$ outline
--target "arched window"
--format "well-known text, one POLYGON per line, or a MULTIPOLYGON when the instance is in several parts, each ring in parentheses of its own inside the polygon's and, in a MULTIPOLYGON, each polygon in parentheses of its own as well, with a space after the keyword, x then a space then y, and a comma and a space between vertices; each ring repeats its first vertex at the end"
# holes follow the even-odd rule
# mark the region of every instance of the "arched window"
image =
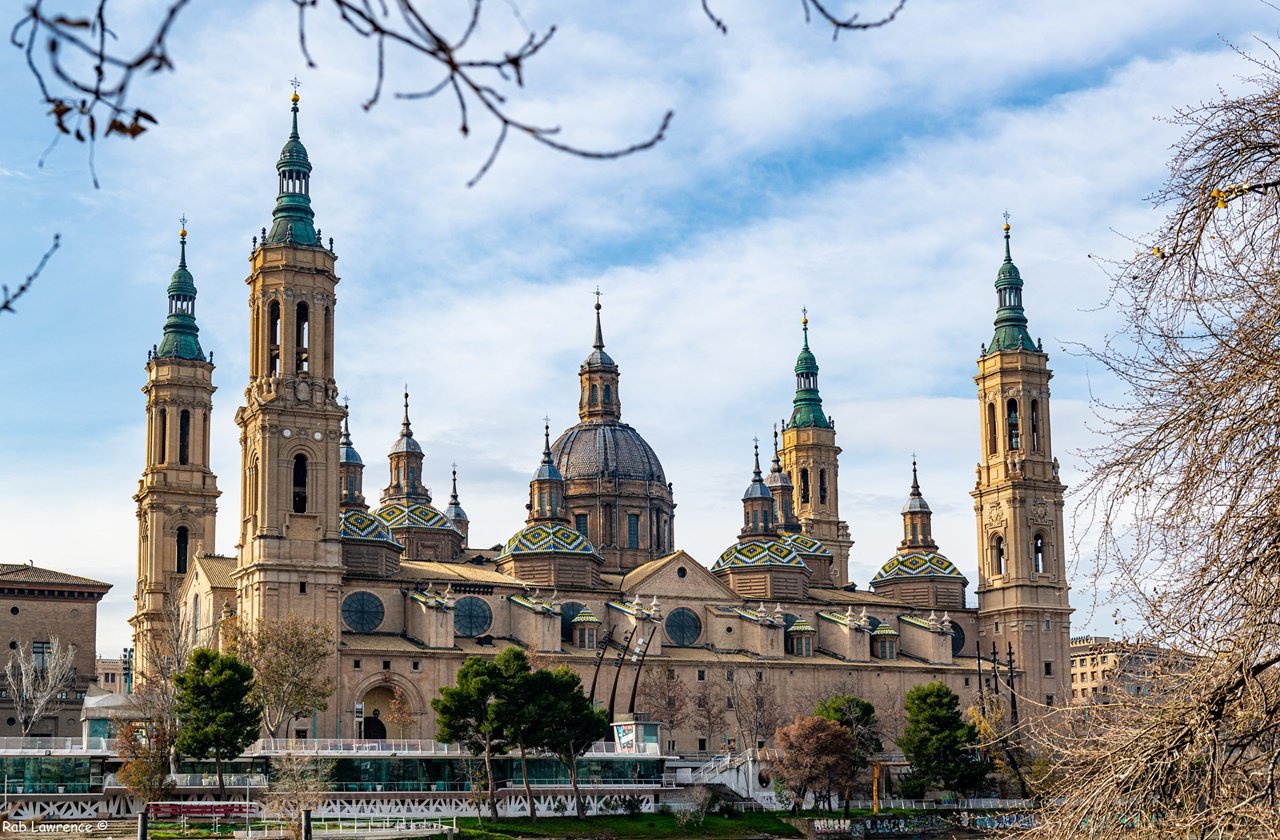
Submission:
POLYGON ((332 338, 333 334, 332 323, 332 311, 327 305, 324 310, 324 332, 322 338, 323 345, 324 371, 331 373, 333 371, 332 356, 332 338))
POLYGON ((1045 568, 1045 540, 1043 534, 1035 533, 1033 540, 1033 549, 1034 569, 1036 573, 1042 573, 1045 568))
POLYGON ((185 409, 180 412, 180 415, 179 465, 185 465, 189 463, 190 445, 190 412, 185 409))
POLYGON ((910 526, 911 534, 911 539, 913 543, 919 543, 919 527, 917 522, 913 521, 910 526))
POLYGON ((191 622, 191 632, 193 645, 199 646, 200 607, 200 599, 198 593, 193 599, 191 622))
POLYGON ((280 358, 280 306, 278 301, 273 301, 269 304, 268 313, 268 353, 266 375, 275 376, 279 374, 280 358))
POLYGON ((184 526, 179 526, 176 532, 176 572, 179 574, 186 574, 188 567, 189 535, 189 529, 184 526))
POLYGON ((827 474, 825 469, 819 469, 819 503, 823 505, 827 504, 828 489, 827 484, 827 474))
POLYGON ((598 404, 598 386, 595 382, 590 385, 589 404, 593 406, 598 404))
POLYGON ((608 406, 612 404, 612 396, 611 385, 605 383, 603 390, 603 405, 608 406))
POLYGON ((293 463, 293 512, 298 513, 306 513, 308 506, 307 492, 308 462, 305 454, 299 453, 294 456, 293 463))
POLYGON ((802 504, 808 504, 810 500, 810 488, 809 473, 807 468, 800 469, 800 500, 802 504))
POLYGON ((988 455, 995 455, 997 450, 997 435, 996 412, 994 403, 987 403, 987 445, 988 455))
POLYGON ((163 408, 159 409, 158 422, 157 455, 157 463, 162 464, 166 463, 167 457, 167 410, 163 408))
POLYGON ((995 536, 992 545, 992 566, 994 575, 1000 575, 1004 574, 1004 541, 1002 536, 995 536))
POLYGON ((1020 448, 1018 411, 1017 402, 1015 399, 1008 399, 1006 413, 1008 433, 1008 448, 1011 450, 1016 450, 1020 448))
POLYGON ((306 302, 298 302, 296 310, 295 335, 295 346, 296 358, 295 371, 304 372, 308 370, 308 363, 309 357, 308 348, 310 335, 309 326, 309 310, 306 302))
POLYGON ((1031 448, 1033 452, 1039 452, 1041 448, 1040 443, 1039 413, 1038 408, 1038 400, 1032 400, 1030 404, 1030 422, 1031 448))

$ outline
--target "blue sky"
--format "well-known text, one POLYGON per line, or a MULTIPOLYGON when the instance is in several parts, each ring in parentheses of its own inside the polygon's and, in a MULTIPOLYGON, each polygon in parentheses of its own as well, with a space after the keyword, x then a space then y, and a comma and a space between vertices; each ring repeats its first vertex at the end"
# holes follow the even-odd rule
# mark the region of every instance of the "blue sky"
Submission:
MULTIPOLYGON (((676 490, 678 543, 708 565, 734 537, 753 439, 789 412, 801 305, 809 306, 823 396, 840 432, 842 511, 855 537, 851 574, 863 586, 896 545, 914 450, 942 549, 976 580, 970 496, 978 439, 972 376, 979 343, 990 338, 1002 211, 1010 210, 1031 325, 1052 355, 1055 446, 1067 483, 1077 485, 1091 392, 1110 395, 1114 386, 1063 345, 1096 342, 1115 324, 1103 308, 1106 280, 1088 254, 1125 258, 1157 218, 1148 201, 1179 130, 1155 118, 1238 85, 1250 69, 1222 40, 1250 49, 1280 24, 1278 13, 1256 0, 1028 3, 912 1, 892 26, 839 38, 804 23, 798 4, 720 3, 730 35, 716 34, 696 3, 519 3, 530 27, 560 26, 553 44, 531 64, 515 109, 587 146, 622 146, 646 134, 669 107, 676 112, 668 139, 652 152, 609 164, 570 159, 514 138, 479 187, 464 186, 486 155, 493 126, 477 121, 472 139, 461 138, 449 100, 359 107, 370 91, 373 53, 316 12, 310 38, 319 68, 307 70, 294 40, 292 4, 268 1, 194 4, 174 30, 176 72, 142 79, 134 101, 156 114, 160 125, 136 141, 101 143, 96 158, 102 189, 92 189, 84 148, 64 142, 36 166, 53 133, 17 50, 0 51, 0 248, 10 286, 31 268, 56 230, 65 244, 14 316, 0 314, 0 439, 7 443, 0 503, 0 557, 96 576, 115 585, 100 611, 100 650, 124 646, 137 557, 133 494, 142 466, 144 362, 165 318, 164 289, 177 261, 177 217, 187 214, 202 343, 217 362, 213 456, 223 492, 217 549, 231 553, 236 539, 238 446, 233 418, 247 375, 246 269, 251 236, 270 220, 275 159, 288 131, 288 78, 303 80, 301 130, 314 164, 313 205, 339 256, 337 376, 352 401, 352 430, 373 495, 385 482, 385 453, 397 434, 400 386, 410 383, 415 431, 427 450, 427 480, 441 497, 455 460, 475 546, 499 543, 518 528, 547 413, 555 430, 576 422, 577 365, 590 349, 592 290, 603 288, 606 344, 622 368, 623 414, 655 447, 676 490)), ((1110 602, 1091 610, 1096 592, 1084 557, 1073 579, 1079 629, 1111 632, 1110 602)), ((479 38, 508 47, 524 32, 505 4, 495 4, 479 38)), ((122 5, 116 30, 137 37, 160 3, 122 5)), ((390 89, 426 86, 413 61, 392 60, 390 89)))

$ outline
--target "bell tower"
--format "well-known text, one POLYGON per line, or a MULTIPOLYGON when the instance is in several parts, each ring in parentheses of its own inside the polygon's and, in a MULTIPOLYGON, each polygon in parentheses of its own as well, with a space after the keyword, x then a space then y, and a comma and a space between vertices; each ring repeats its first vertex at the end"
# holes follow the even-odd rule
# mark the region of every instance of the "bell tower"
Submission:
POLYGON ((346 410, 338 403, 334 372, 335 253, 323 245, 314 224, 308 189, 312 167, 298 133, 298 93, 292 96, 292 130, 277 163, 279 192, 271 227, 250 255, 250 332, 249 377, 245 405, 236 412, 242 450, 242 510, 236 579, 243 619, 278 618, 293 612, 304 618, 337 624, 339 587, 342 571, 340 536, 341 439, 346 410))
POLYGON ((818 363, 808 344, 808 320, 806 309, 802 322, 804 341, 795 368, 797 386, 790 420, 783 425, 782 435, 781 466, 793 487, 794 514, 799 521, 803 533, 820 541, 831 551, 834 558, 831 581, 814 581, 815 585, 843 586, 848 583, 848 556, 853 543, 847 523, 840 519, 838 507, 838 459, 841 449, 836 445, 834 423, 824 412, 818 386, 818 363))
POLYGON ((145 466, 136 496, 139 537, 138 569, 134 616, 129 620, 133 628, 138 673, 152 675, 156 657, 166 656, 166 629, 171 617, 165 601, 176 596, 199 547, 214 548, 217 501, 220 492, 209 462, 209 427, 214 389, 212 379, 213 366, 201 349, 195 315, 196 286, 186 263, 185 218, 180 233, 180 260, 168 287, 168 314, 161 343, 148 354, 145 386, 147 421, 145 466))
POLYGON ((1052 705, 1069 703, 1069 654, 1070 610, 1065 569, 1064 492, 1052 448, 1048 356, 1029 335, 1022 300, 1023 282, 1010 254, 1010 225, 1004 224, 1005 256, 996 278, 997 306, 994 336, 978 361, 977 383, 981 454, 973 496, 977 525, 978 553, 979 650, 988 657, 993 643, 1002 660, 1011 646, 1022 680, 1015 687, 1021 695, 1037 703, 1052 705))

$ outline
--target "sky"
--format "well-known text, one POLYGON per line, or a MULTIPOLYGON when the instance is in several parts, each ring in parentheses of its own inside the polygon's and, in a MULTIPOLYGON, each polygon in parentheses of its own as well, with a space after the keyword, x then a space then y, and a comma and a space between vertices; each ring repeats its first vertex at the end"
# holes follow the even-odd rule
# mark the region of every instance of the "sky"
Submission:
MULTIPOLYGON (((377 55, 321 7, 311 13, 312 69, 298 50, 294 4, 278 0, 191 4, 170 39, 175 71, 140 76, 131 102, 155 114, 159 124, 136 140, 99 143, 94 188, 85 147, 64 141, 45 154, 54 131, 19 50, 0 48, 0 282, 16 286, 59 232, 63 245, 14 313, 0 313, 0 558, 87 575, 113 584, 99 611, 99 652, 111 656, 128 644, 137 555, 134 494, 143 465, 145 354, 160 339, 181 216, 186 216, 202 346, 216 361, 212 455, 222 494, 216 550, 233 554, 237 535, 239 447, 234 415, 247 381, 247 255, 275 202, 275 162, 288 131, 290 78, 301 80, 301 135, 313 161, 312 205, 338 256, 336 380, 351 402, 351 434, 364 459, 366 496, 382 488, 407 382, 415 433, 427 452, 426 481, 443 507, 454 461, 474 547, 502 543, 523 524, 527 485, 540 457, 544 413, 556 432, 577 422, 577 367, 591 349, 594 289, 601 288, 606 346, 621 368, 622 416, 653 445, 675 490, 677 544, 708 566, 736 538, 742 491, 750 481, 752 440, 789 415, 802 307, 807 307, 822 396, 838 430, 841 512, 855 538, 849 573, 861 587, 896 550, 914 452, 941 549, 976 584, 973 468, 980 455, 974 360, 991 333, 1004 211, 1008 211, 1031 330, 1051 355, 1054 446, 1067 485, 1080 485, 1094 398, 1123 395, 1078 348, 1098 345, 1119 324, 1106 307, 1107 275, 1089 255, 1125 259, 1160 218, 1150 201, 1180 130, 1162 117, 1245 84, 1251 67, 1232 47, 1254 52, 1280 28, 1280 13, 1258 0, 1148 0, 1021 4, 983 0, 911 0, 892 25, 835 39, 794 3, 712 3, 729 28, 720 35, 693 0, 619 4, 513 1, 488 4, 475 47, 506 50, 554 24, 558 34, 525 68, 525 88, 505 88, 519 117, 562 128, 562 139, 589 148, 623 147, 645 137, 673 109, 668 137, 653 150, 608 163, 565 156, 514 135, 478 186, 466 185, 486 158, 497 126, 477 115, 464 137, 452 100, 407 101, 389 94, 428 88, 439 75, 414 57, 390 54, 383 99, 366 112, 377 55)), ((1111 614, 1124 599, 1091 578, 1087 539, 1071 560, 1075 633, 1116 633, 1111 614)), ((122 44, 140 44, 164 4, 147 0, 114 9, 122 44)), ((843 3, 870 16, 881 4, 843 3)))

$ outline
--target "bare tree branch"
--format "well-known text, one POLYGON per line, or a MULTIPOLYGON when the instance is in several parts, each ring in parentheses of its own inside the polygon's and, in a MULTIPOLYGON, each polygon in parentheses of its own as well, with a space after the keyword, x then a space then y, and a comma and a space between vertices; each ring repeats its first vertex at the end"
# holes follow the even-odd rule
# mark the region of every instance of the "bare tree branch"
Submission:
MULTIPOLYGON (((424 10, 419 0, 289 0, 296 6, 299 49, 309 68, 317 66, 308 41, 308 14, 322 7, 329 11, 357 37, 374 42, 373 86, 363 108, 372 109, 381 99, 387 79, 388 50, 394 49, 426 61, 419 78, 441 74, 422 89, 395 91, 396 99, 427 100, 448 89, 454 93, 459 113, 459 128, 464 137, 471 134, 470 111, 484 114, 497 125, 496 136, 482 165, 467 184, 472 187, 490 170, 512 131, 557 152, 592 160, 613 160, 649 149, 664 139, 674 114, 667 110, 654 131, 641 139, 614 149, 590 149, 559 138, 560 126, 542 125, 515 117, 509 108, 510 88, 524 88, 524 66, 547 46, 557 31, 553 25, 541 33, 529 31, 514 1, 509 3, 511 13, 529 34, 522 44, 500 54, 474 54, 470 41, 481 25, 486 0, 468 0, 468 15, 452 38, 433 22, 443 15, 436 9, 424 10)), ((151 73, 175 69, 167 43, 176 21, 190 0, 170 0, 149 38, 134 52, 119 47, 107 19, 106 0, 98 0, 92 17, 72 17, 46 10, 46 0, 33 0, 11 31, 11 43, 22 51, 57 129, 50 151, 62 135, 88 144, 91 173, 97 139, 111 135, 136 138, 157 122, 151 112, 127 104, 140 72, 151 73)), ((874 29, 894 20, 907 0, 898 0, 886 15, 864 22, 857 12, 842 17, 829 9, 829 0, 801 0, 806 22, 815 16, 832 27, 833 32, 874 29)), ((700 0, 703 12, 717 30, 727 35, 727 23, 710 9, 709 0, 700 0)))
POLYGON ((32 642, 25 645, 20 644, 11 652, 5 668, 5 679, 23 737, 27 737, 34 725, 57 707, 71 687, 75 677, 74 661, 76 650, 74 646, 63 646, 57 636, 51 636, 48 642, 32 642))
POLYGON ((16 289, 11 292, 7 285, 0 285, 0 312, 15 312, 13 304, 27 292, 45 267, 48 261, 60 246, 60 234, 55 234, 51 246, 42 257, 35 268, 16 289))

